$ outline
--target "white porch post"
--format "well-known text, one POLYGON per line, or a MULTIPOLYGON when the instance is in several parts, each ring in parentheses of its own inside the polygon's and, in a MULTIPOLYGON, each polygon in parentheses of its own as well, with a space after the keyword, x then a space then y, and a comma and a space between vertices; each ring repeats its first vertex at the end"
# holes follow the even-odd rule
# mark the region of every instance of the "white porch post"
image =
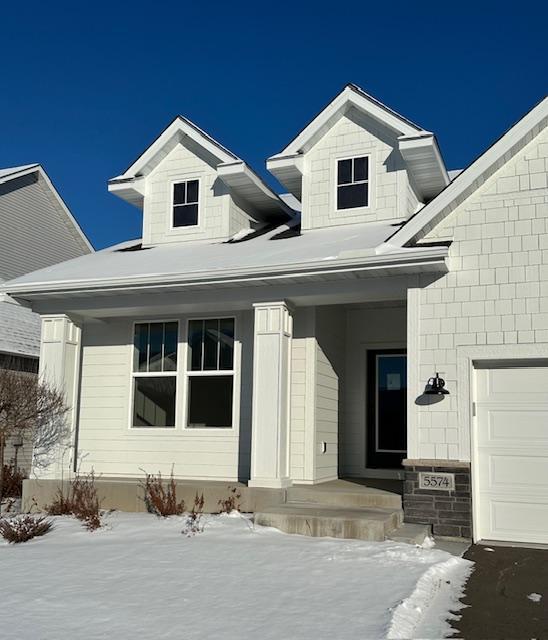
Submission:
POLYGON ((249 486, 259 487, 282 488, 290 485, 289 470, 290 412, 290 379, 292 327, 293 321, 291 313, 285 302, 255 303, 254 334, 253 403, 252 425, 251 476, 249 486))
POLYGON ((68 442, 60 444, 55 453, 51 457, 51 462, 45 469, 37 467, 33 468, 38 477, 59 479, 68 475, 73 467, 75 429, 77 416, 76 407, 78 394, 81 338, 81 328, 73 323, 68 316, 61 314, 42 316, 41 342, 39 370, 39 378, 64 394, 66 403, 69 409, 65 419, 70 429, 70 438, 68 442))

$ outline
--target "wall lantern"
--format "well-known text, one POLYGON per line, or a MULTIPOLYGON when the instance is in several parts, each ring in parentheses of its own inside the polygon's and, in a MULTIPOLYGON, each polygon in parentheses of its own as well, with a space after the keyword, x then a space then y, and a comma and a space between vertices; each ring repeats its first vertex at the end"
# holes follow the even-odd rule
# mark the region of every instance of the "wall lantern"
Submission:
POLYGON ((436 375, 428 380, 424 393, 430 395, 446 395, 450 393, 445 387, 445 380, 439 376, 439 372, 436 372, 436 375))

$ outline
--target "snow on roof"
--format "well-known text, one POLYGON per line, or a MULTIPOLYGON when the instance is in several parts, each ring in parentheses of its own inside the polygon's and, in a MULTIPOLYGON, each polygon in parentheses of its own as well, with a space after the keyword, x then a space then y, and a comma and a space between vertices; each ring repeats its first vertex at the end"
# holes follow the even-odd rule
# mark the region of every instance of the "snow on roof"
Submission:
POLYGON ((297 267, 302 264, 329 262, 364 255, 371 255, 394 231, 394 225, 389 223, 367 223, 322 229, 308 230, 300 234, 297 220, 275 228, 264 228, 244 236, 240 235, 227 242, 198 244, 193 242, 169 244, 143 249, 140 240, 124 243, 22 276, 7 283, 6 290, 32 291, 35 285, 51 285, 74 282, 93 285, 94 281, 119 280, 136 277, 157 277, 160 283, 163 276, 177 276, 190 277, 203 274, 220 274, 231 269, 252 273, 270 268, 297 267))
POLYGON ((29 309, 9 302, 0 301, 0 353, 4 353, 35 357, 39 357, 41 324, 40 317, 29 309))
POLYGON ((16 174, 31 168, 40 166, 36 163, 32 164, 0 169, 0 179, 7 177, 13 174, 16 174))

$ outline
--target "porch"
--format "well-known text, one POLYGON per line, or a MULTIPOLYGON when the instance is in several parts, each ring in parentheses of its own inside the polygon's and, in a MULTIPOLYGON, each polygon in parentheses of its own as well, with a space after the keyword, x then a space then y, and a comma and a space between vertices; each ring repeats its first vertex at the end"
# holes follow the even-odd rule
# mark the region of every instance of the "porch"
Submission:
MULTIPOLYGON (((204 513, 216 513, 220 511, 220 503, 232 495, 236 496, 236 506, 241 512, 254 513, 255 524, 278 528, 285 532, 305 535, 363 539, 381 541, 389 537, 403 541, 420 543, 429 532, 429 527, 418 525, 403 525, 402 497, 402 483, 396 480, 337 479, 314 486, 295 485, 291 487, 277 489, 252 487, 240 482, 230 483, 214 481, 197 482, 181 480, 176 480, 177 500, 183 500, 190 508, 196 495, 204 495, 204 513)), ((102 508, 134 512, 146 512, 142 486, 137 478, 116 478, 98 477, 95 482, 102 508)), ((59 488, 68 491, 69 480, 28 479, 24 481, 23 498, 23 509, 43 508, 52 502, 59 488)))

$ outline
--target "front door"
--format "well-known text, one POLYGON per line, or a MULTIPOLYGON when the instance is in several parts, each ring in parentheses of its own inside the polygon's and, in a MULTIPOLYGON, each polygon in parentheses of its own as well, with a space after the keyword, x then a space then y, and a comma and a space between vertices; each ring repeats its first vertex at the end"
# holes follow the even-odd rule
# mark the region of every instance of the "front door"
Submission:
POLYGON ((368 350, 367 355, 367 393, 366 397, 367 407, 367 468, 401 468, 401 462, 406 456, 407 434, 407 357, 405 349, 387 349, 383 350, 368 350))

